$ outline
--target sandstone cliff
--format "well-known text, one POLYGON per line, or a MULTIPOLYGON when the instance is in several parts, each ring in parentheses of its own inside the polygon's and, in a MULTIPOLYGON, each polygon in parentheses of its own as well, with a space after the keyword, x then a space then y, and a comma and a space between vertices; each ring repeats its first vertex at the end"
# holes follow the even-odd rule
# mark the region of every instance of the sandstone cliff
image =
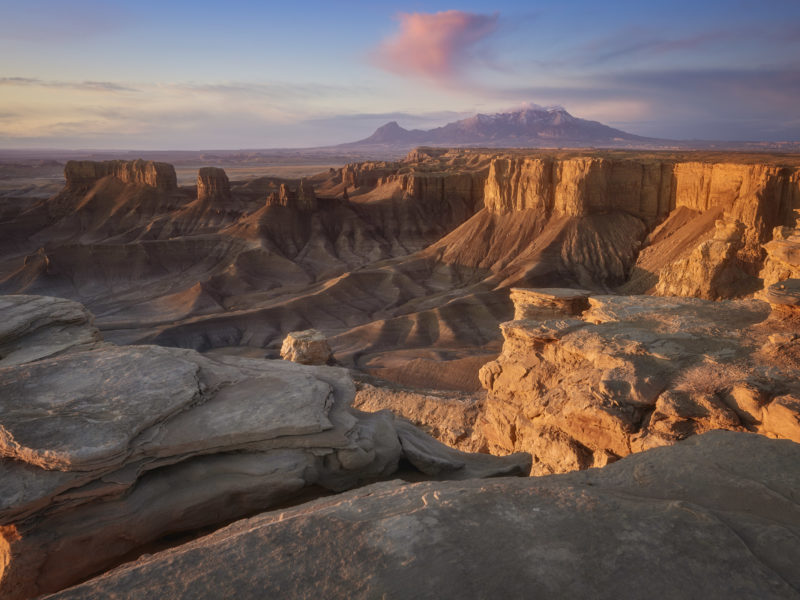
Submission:
MULTIPOLYGON (((689 211, 700 220, 704 214, 714 210, 716 216, 741 222, 744 227, 739 245, 735 252, 739 268, 754 277, 761 268, 764 256, 761 245, 770 239, 774 227, 789 224, 793 209, 800 207, 800 169, 754 164, 682 162, 673 160, 604 158, 500 157, 492 160, 485 189, 484 204, 490 212, 500 215, 535 210, 548 217, 574 217, 600 213, 623 212, 641 219, 651 228, 675 211, 689 211)), ((669 246, 667 238, 678 232, 648 242, 654 246, 650 254, 645 253, 632 269, 640 280, 639 291, 652 289, 661 269, 671 265, 662 257, 682 258, 694 263, 689 255, 699 245, 711 237, 713 228, 693 225, 693 236, 686 236, 679 248, 669 246), (660 241, 665 241, 667 248, 657 245, 660 241)), ((735 286, 731 286, 722 294, 725 298, 736 294, 735 286)), ((675 264, 672 270, 686 270, 686 261, 682 265, 675 264)), ((696 293, 702 297, 715 298, 714 294, 696 293)), ((655 293, 668 293, 664 286, 655 293)), ((696 285, 703 285, 698 274, 696 285)), ((747 294, 753 286, 745 286, 747 294)), ((700 265, 698 271, 708 269, 700 265)))
POLYGON ((197 186, 197 197, 200 202, 208 202, 225 204, 231 201, 231 195, 230 182, 224 170, 220 168, 210 167, 203 167, 198 171, 197 186))
POLYGON ((287 207, 302 211, 312 211, 316 210, 318 206, 315 192, 312 184, 306 179, 302 179, 299 183, 296 188, 291 188, 285 183, 281 183, 277 192, 271 192, 266 201, 266 206, 280 206, 287 207))
POLYGON ((117 160, 100 162, 90 161, 67 161, 64 172, 67 188, 75 190, 85 190, 104 177, 112 176, 125 183, 137 183, 168 191, 177 189, 177 178, 174 168, 171 164, 140 160, 128 161, 117 160))

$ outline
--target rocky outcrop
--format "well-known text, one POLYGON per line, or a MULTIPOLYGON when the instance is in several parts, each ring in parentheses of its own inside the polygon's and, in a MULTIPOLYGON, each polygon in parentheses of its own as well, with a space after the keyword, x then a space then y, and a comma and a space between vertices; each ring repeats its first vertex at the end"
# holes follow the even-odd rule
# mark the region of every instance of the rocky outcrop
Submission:
POLYGON ((794 598, 800 595, 797 537, 800 526, 800 511, 796 491, 800 485, 800 445, 744 433, 712 432, 676 445, 630 457, 604 469, 543 478, 410 484, 382 483, 291 509, 258 515, 177 548, 149 556, 54 596, 54 600, 144 599, 157 597, 194 599, 283 597, 412 598, 639 598, 794 598))
POLYGON ((670 264, 659 273, 659 279, 654 291, 655 295, 694 297, 713 300, 741 296, 756 290, 760 285, 756 278, 746 273, 737 253, 743 246, 744 225, 737 220, 718 220, 715 224, 715 231, 713 238, 702 243, 689 255, 670 264))
POLYGON ((760 301, 710 301, 677 298, 596 296, 589 299, 590 309, 579 318, 511 321, 501 325, 505 340, 501 356, 480 369, 481 384, 490 392, 482 409, 479 431, 494 454, 525 449, 534 456, 533 474, 547 474, 603 465, 634 452, 679 441, 691 435, 715 429, 746 430, 800 441, 800 381, 800 343, 798 322, 779 318, 770 319, 770 305, 760 301))
POLYGON ((232 199, 229 179, 223 169, 214 167, 204 167, 198 170, 197 187, 197 197, 200 202, 224 205, 228 204, 232 199))
POLYGON ((359 188, 363 186, 377 186, 380 179, 393 174, 398 170, 398 163, 386 162, 365 162, 363 163, 350 163, 344 166, 341 170, 341 183, 346 187, 355 188, 359 188))
POLYGON ((314 329, 300 331, 290 332, 284 340, 281 349, 281 358, 297 363, 309 365, 323 365, 327 363, 331 360, 332 356, 331 350, 326 337, 322 332, 314 329))
POLYGON ((800 278, 800 208, 794 212, 796 216, 794 226, 776 227, 773 231, 772 240, 764 245, 764 249, 767 255, 764 263, 764 267, 759 275, 762 279, 765 289, 776 283, 789 278, 800 278))
POLYGON ((444 207, 451 203, 462 203, 474 209, 480 208, 484 195, 485 172, 441 173, 430 173, 413 171, 399 176, 400 186, 404 193, 411 198, 421 202, 432 203, 436 206, 444 207))
POLYGON ((172 191, 177 189, 177 177, 173 166, 169 164, 138 159, 134 161, 115 160, 98 162, 94 161, 68 161, 65 166, 64 172, 67 188, 74 191, 81 191, 90 189, 96 182, 105 177, 112 176, 125 183, 129 183, 145 185, 165 191, 172 191))
POLYGON ((266 201, 266 206, 279 206, 288 207, 302 211, 315 211, 318 205, 315 192, 312 184, 306 179, 301 179, 296 189, 291 188, 285 183, 281 183, 277 192, 271 192, 266 201))
POLYGON ((574 316, 579 315, 589 307, 588 299, 592 292, 586 290, 563 288, 542 288, 538 289, 520 288, 511 288, 510 296, 515 308, 514 320, 527 319, 538 319, 543 320, 560 316, 574 316))
MULTIPOLYGON (((438 440, 451 447, 467 452, 481 451, 483 441, 474 435, 475 423, 479 416, 479 400, 474 394, 457 391, 406 388, 396 385, 387 385, 386 381, 372 383, 359 380, 353 406, 367 412, 377 412, 381 410, 391 410, 394 414, 410 421, 438 440)), ((460 374, 452 366, 446 364, 456 374, 460 374)))
POLYGON ((147 550, 164 537, 222 524, 322 489, 339 491, 394 474, 403 460, 422 477, 455 478, 521 473, 528 470, 529 456, 505 458, 463 454, 444 446, 387 412, 368 414, 351 409, 355 388, 346 370, 234 357, 210 358, 188 350, 150 346, 120 347, 96 341, 88 315, 77 304, 65 301, 24 297, 5 299, 8 316, 17 323, 0 343, 17 348, 8 367, 0 363, 0 550, 0 596, 13 600, 59 590, 147 550), (24 348, 41 347, 53 343, 52 351, 31 351, 30 362, 20 362, 24 348))

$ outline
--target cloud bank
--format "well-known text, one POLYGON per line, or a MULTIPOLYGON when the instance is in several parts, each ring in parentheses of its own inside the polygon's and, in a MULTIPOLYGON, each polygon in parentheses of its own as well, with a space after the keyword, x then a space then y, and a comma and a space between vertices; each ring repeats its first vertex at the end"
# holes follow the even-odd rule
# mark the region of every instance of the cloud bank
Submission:
POLYGON ((410 77, 418 77, 445 84, 457 81, 463 74, 464 67, 474 61, 476 45, 494 32, 497 26, 499 14, 483 15, 454 10, 431 14, 417 13, 402 13, 398 15, 399 27, 397 33, 382 42, 372 56, 373 64, 390 72, 410 77))

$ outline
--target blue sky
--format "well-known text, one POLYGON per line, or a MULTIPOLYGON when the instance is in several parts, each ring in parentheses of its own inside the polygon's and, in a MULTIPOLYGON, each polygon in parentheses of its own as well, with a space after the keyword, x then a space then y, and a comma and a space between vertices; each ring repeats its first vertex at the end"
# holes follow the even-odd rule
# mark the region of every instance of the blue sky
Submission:
POLYGON ((527 102, 562 105, 576 116, 598 120, 637 134, 679 139, 800 140, 800 3, 795 0, 662 1, 462 2, 253 2, 52 0, 0 1, 0 147, 179 149, 298 147, 359 140, 390 119, 406 127, 431 127, 475 113, 507 110, 527 102))

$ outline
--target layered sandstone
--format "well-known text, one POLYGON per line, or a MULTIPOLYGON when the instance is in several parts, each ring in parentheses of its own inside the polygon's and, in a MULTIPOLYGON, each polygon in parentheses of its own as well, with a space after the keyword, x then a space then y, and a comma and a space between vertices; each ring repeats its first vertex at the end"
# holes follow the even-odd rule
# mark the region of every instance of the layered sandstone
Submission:
POLYGON ((505 341, 500 357, 481 368, 480 377, 489 394, 482 409, 478 434, 483 436, 490 451, 500 453, 525 449, 534 456, 533 474, 544 474, 600 466, 634 452, 671 443, 711 429, 747 430, 800 442, 800 326, 797 321, 771 317, 770 305, 760 301, 710 301, 676 298, 595 296, 589 299, 591 307, 581 318, 568 317, 546 320, 524 319, 501 324, 505 341))
POLYGON ((773 231, 772 240, 764 245, 764 249, 767 254, 762 271, 759 275, 763 280, 765 288, 783 280, 791 278, 800 278, 800 209, 796 209, 795 214, 795 222, 789 226, 776 227, 773 231))
POLYGON ((617 161, 594 157, 567 159, 524 158, 496 158, 491 164, 485 192, 485 205, 491 212, 500 213, 540 208, 549 214, 577 216, 599 211, 624 210, 651 221, 671 210, 671 174, 670 166, 651 161, 617 161))
POLYGON ((318 207, 316 195, 312 184, 306 179, 302 179, 296 188, 291 188, 285 183, 281 183, 277 192, 273 192, 267 197, 266 206, 278 206, 287 207, 302 211, 313 211, 318 207))
MULTIPOLYGON (((533 209, 547 216, 579 216, 597 213, 624 212, 642 219, 651 227, 675 210, 682 209, 698 214, 716 210, 719 216, 740 221, 744 226, 741 245, 736 252, 743 267, 750 275, 756 275, 763 261, 761 245, 770 239, 773 228, 790 222, 792 210, 800 206, 800 169, 753 164, 686 162, 671 160, 588 157, 565 158, 545 157, 501 157, 492 160, 484 194, 484 204, 490 212, 501 215, 533 209)), ((683 247, 683 257, 706 238, 694 239, 690 248, 683 247)))
POLYGON ((627 458, 604 469, 542 478, 407 484, 381 483, 298 507, 258 515, 177 548, 140 559, 54 596, 54 600, 144 599, 157 597, 198 599, 284 597, 377 598, 635 598, 795 598, 800 592, 797 534, 800 529, 800 509, 796 492, 800 485, 800 445, 744 433, 712 432, 668 448, 660 448, 627 458))
POLYGON ((592 292, 587 290, 564 288, 543 288, 539 289, 517 288, 511 288, 510 296, 515 308, 514 320, 537 318, 544 320, 551 317, 580 315, 583 311, 589 308, 588 299, 592 292))
POLYGON ((0 359, 0 545, 0 595, 11 600, 57 591, 143 552, 163 537, 219 525, 321 490, 340 491, 390 476, 405 463, 419 476, 446 479, 524 473, 530 467, 527 455, 505 458, 465 454, 446 447, 387 412, 368 414, 350 408, 356 390, 345 369, 303 366, 290 362, 227 357, 211 358, 192 351, 154 346, 117 346, 98 341, 89 316, 78 304, 58 299, 21 296, 3 299, 8 326, 2 333, 0 347, 11 352, 0 359))
POLYGON ((203 167, 198 171, 197 184, 197 197, 200 202, 226 205, 231 199, 231 194, 230 183, 226 173, 223 169, 214 167, 203 167))
POLYGON ((502 213, 541 207, 555 214, 576 216, 594 211, 625 210, 652 223, 680 206, 703 212, 719 205, 724 207, 727 215, 757 229, 758 240, 765 241, 770 223, 787 218, 793 207, 800 205, 800 174, 799 170, 772 166, 747 164, 683 162, 649 159, 625 159, 596 157, 564 158, 500 157, 492 160, 485 190, 485 205, 491 212, 502 213))
POLYGON ((98 162, 94 161, 68 161, 65 166, 64 172, 67 188, 74 190, 87 190, 103 177, 112 176, 125 183, 132 183, 145 185, 165 191, 172 191, 177 189, 177 177, 173 166, 169 164, 138 159, 134 161, 115 160, 98 162))
POLYGON ((413 172, 399 176, 400 186, 405 194, 417 201, 432 202, 439 206, 446 206, 448 202, 462 202, 468 206, 477 208, 481 205, 484 192, 485 176, 484 172, 442 173, 413 172))

